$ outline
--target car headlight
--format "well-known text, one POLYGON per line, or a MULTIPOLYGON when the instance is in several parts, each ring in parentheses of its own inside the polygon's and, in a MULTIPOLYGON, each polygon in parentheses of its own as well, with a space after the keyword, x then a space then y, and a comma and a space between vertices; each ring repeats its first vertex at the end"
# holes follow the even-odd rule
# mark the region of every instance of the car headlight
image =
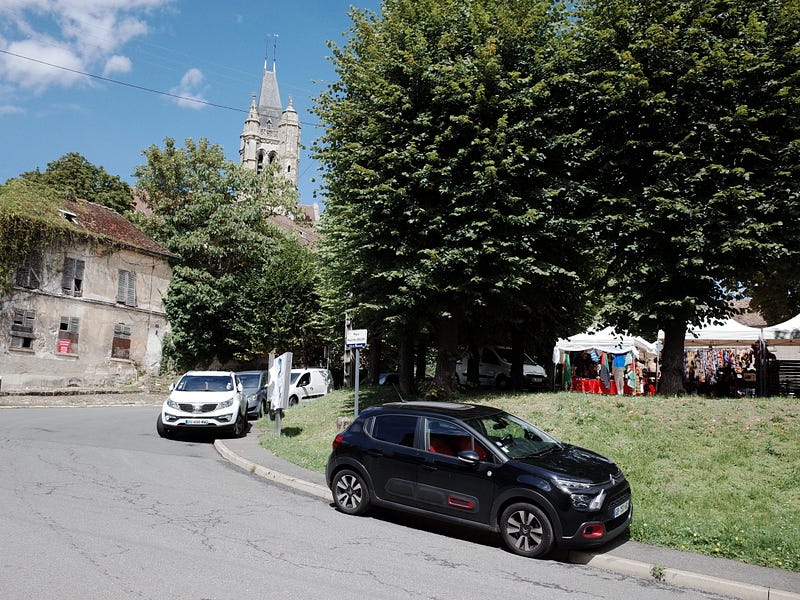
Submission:
POLYGON ((170 398, 168 398, 166 402, 167 406, 171 408, 176 410, 180 410, 180 407, 178 403, 174 400, 170 398))
POLYGON ((256 398, 256 394, 252 394, 247 396, 247 401, 250 402, 255 400, 256 398))
POLYGON ((606 497, 606 493, 605 489, 600 489, 599 493, 591 493, 592 488, 596 489, 596 485, 586 482, 556 478, 555 480, 558 487, 570 495, 571 502, 576 510, 589 511, 595 511, 600 510, 606 497))
POLYGON ((222 402, 218 403, 217 408, 218 410, 221 409, 227 408, 233 405, 233 398, 230 398, 222 402))
POLYGON ((561 478, 555 478, 556 485, 561 489, 566 492, 571 493, 577 491, 590 489, 595 486, 588 482, 574 480, 570 480, 561 478))

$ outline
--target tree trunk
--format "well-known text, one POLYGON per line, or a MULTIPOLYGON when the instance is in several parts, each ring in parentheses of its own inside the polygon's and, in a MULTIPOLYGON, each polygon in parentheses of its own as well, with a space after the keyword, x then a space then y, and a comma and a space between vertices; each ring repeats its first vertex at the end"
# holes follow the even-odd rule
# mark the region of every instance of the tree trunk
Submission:
POLYGON ((454 396, 457 389, 457 383, 455 375, 455 366, 457 358, 458 344, 458 327, 455 319, 443 319, 439 322, 438 331, 438 348, 434 378, 434 386, 432 390, 440 400, 448 400, 454 396))
POLYGON ((368 373, 367 378, 370 385, 378 385, 381 370, 382 350, 382 339, 378 336, 374 336, 370 342, 369 349, 369 356, 368 373))
POLYGON ((660 394, 685 394, 684 379, 684 344, 686 332, 685 320, 674 320, 664 325, 664 346, 662 352, 661 379, 657 389, 660 394))
POLYGON ((417 345, 416 350, 415 380, 418 382, 424 381, 426 376, 427 358, 427 345, 422 343, 417 345))
POLYGON ((398 369, 399 389, 401 396, 406 397, 413 393, 415 388, 414 383, 414 348, 413 337, 408 334, 403 334, 400 339, 398 347, 398 369))

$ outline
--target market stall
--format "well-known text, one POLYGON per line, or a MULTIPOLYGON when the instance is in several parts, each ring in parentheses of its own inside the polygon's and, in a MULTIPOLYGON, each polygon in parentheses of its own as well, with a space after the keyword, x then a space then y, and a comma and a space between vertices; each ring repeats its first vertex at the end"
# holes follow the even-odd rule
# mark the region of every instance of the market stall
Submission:
POLYGON ((734 397, 756 395, 760 356, 763 352, 763 329, 746 326, 733 319, 728 319, 718 324, 710 324, 699 328, 688 327, 684 344, 684 362, 685 384, 687 392, 709 395, 734 397))
POLYGON ((562 389, 589 393, 618 394, 620 386, 624 394, 638 394, 652 392, 648 385, 655 382, 658 362, 658 345, 649 342, 640 337, 616 333, 614 329, 609 327, 595 332, 589 332, 572 336, 558 340, 553 351, 553 361, 561 374, 562 389))

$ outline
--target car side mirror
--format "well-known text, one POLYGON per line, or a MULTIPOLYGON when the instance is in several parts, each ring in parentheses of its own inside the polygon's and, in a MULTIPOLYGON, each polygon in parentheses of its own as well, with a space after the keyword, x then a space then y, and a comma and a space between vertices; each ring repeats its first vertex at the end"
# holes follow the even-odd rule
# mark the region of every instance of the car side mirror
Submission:
POLYGON ((169 384, 169 388, 170 392, 174 390, 176 386, 177 385, 173 382, 169 384))
POLYGON ((244 389, 243 386, 243 384, 239 383, 238 382, 237 387, 238 392, 242 393, 244 389))
POLYGON ((465 450, 457 453, 457 458, 463 463, 473 466, 477 465, 481 461, 478 453, 473 450, 465 450))

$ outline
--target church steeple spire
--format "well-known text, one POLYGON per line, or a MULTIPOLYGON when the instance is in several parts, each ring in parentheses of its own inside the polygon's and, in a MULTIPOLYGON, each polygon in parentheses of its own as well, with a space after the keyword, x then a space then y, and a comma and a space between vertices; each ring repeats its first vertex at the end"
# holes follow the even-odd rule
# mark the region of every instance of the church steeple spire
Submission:
POLYGON ((272 71, 268 69, 268 59, 265 57, 260 93, 257 104, 254 94, 240 138, 240 153, 241 163, 248 168, 260 171, 265 164, 279 162, 282 174, 296 185, 299 162, 300 134, 300 123, 291 98, 285 111, 282 107, 276 73, 276 61, 273 61, 272 71))

